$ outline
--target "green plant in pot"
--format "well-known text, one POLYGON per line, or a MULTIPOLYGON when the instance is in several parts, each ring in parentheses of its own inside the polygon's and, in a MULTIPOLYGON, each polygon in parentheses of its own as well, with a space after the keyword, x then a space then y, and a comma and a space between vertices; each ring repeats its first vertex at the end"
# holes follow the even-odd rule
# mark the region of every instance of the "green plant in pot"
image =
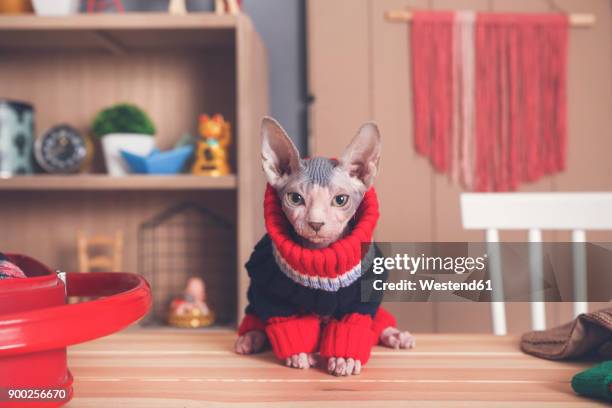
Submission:
POLYGON ((101 139, 107 169, 109 174, 113 176, 126 175, 129 171, 120 154, 120 150, 140 155, 148 155, 155 147, 154 141, 155 127, 149 116, 141 109, 133 104, 121 103, 102 110, 95 116, 92 125, 92 134, 101 139))

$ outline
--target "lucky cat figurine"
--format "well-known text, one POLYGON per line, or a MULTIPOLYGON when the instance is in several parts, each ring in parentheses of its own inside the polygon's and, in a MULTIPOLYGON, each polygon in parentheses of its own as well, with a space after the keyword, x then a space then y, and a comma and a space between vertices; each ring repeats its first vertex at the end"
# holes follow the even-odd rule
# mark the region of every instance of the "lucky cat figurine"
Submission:
MULTIPOLYGON (((302 159, 288 135, 274 119, 264 117, 261 128, 263 168, 268 181, 264 202, 264 214, 267 233, 256 246, 246 266, 250 279, 246 315, 239 328, 235 349, 237 353, 248 354, 261 351, 268 341, 276 356, 292 368, 307 368, 317 363, 317 352, 326 359, 328 372, 335 375, 357 375, 369 358, 371 349, 377 343, 394 348, 412 348, 415 342, 410 333, 397 330, 394 317, 375 302, 361 302, 360 280, 372 274, 370 258, 361 255, 361 243, 371 243, 378 216, 378 204, 373 185, 380 157, 381 141, 377 126, 373 123, 364 124, 338 160, 322 158, 302 159)), ((373 244, 369 250, 379 253, 373 244)))
POLYGON ((195 156, 195 160, 192 169, 192 173, 198 175, 216 176, 229 175, 231 170, 228 158, 228 148, 231 142, 231 131, 230 124, 224 120, 223 115, 217 114, 211 118, 207 115, 201 115, 199 122, 199 128, 200 138, 196 141, 197 146, 195 156))

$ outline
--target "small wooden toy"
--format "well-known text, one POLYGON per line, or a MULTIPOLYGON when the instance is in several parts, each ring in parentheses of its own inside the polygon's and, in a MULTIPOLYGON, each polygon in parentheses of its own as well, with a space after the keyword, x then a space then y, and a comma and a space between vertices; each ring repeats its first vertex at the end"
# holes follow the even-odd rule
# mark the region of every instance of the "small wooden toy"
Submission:
POLYGON ((118 13, 123 13, 125 10, 121 0, 87 0, 87 12, 90 13, 99 12, 103 12, 107 10, 113 6, 118 13))
POLYGON ((205 327, 214 323, 215 318, 215 314, 208 306, 206 302, 206 287, 204 282, 201 278, 195 277, 191 277, 188 281, 183 296, 173 300, 170 306, 170 312, 168 321, 170 325, 186 328, 192 328, 205 327))
POLYGON ((231 131, 230 124, 224 120, 223 115, 216 114, 211 118, 207 115, 200 116, 199 127, 200 136, 197 141, 197 146, 194 163, 192 167, 192 173, 198 175, 219 176, 231 174, 231 170, 228 158, 228 147, 231 142, 231 131))
POLYGON ((241 0, 215 0, 215 14, 230 14, 235 15, 240 13, 241 7, 241 0))
POLYGON ((186 14, 187 12, 186 4, 186 0, 170 0, 168 12, 171 14, 180 15, 186 14))

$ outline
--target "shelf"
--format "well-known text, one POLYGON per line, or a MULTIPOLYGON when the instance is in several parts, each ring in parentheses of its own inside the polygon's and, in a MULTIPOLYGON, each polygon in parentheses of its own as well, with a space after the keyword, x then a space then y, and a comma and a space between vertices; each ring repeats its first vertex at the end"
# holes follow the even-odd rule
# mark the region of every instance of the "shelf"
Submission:
POLYGON ((33 15, 0 15, 0 50, 55 49, 102 49, 118 54, 127 53, 130 49, 186 47, 203 48, 233 46, 235 41, 235 31, 243 16, 219 15, 212 13, 189 13, 185 15, 172 15, 165 13, 127 13, 123 14, 79 14, 67 17, 41 17, 33 15))
POLYGON ((237 184, 235 175, 216 177, 186 175, 168 176, 144 175, 133 175, 122 177, 113 177, 106 175, 92 175, 44 175, 22 176, 0 179, 0 191, 104 191, 125 190, 141 191, 145 190, 152 191, 177 190, 210 190, 215 189, 222 190, 235 189, 237 184))
MULTIPOLYGON (((75 255, 75 236, 81 229, 93 234, 124 231, 123 269, 137 272, 140 267, 138 232, 143 223, 175 206, 190 203, 207 208, 233 225, 226 247, 237 255, 222 264, 236 273, 219 275, 214 273, 212 260, 193 267, 211 272, 210 286, 216 289, 215 279, 227 289, 209 292, 220 322, 239 319, 246 305, 248 281, 243 266, 265 229, 261 211, 265 181, 257 155, 260 141, 252 134, 269 111, 267 58, 265 46, 247 15, 221 16, 210 13, 190 13, 181 17, 162 13, 128 13, 123 14, 83 14, 67 17, 40 17, 32 15, 0 15, 0 73, 2 98, 27 101, 36 107, 36 128, 41 132, 59 123, 67 122, 84 133, 90 128, 92 117, 103 107, 114 102, 127 101, 140 105, 157 124, 156 145, 162 149, 173 147, 178 136, 193 129, 201 112, 222 113, 232 124, 234 141, 228 153, 237 175, 216 178, 185 175, 111 177, 105 174, 35 175, 0 179, 0 208, 5 234, 0 234, 0 248, 10 252, 33 254, 46 263, 67 270, 78 270, 78 259, 75 255)), ((201 249, 206 240, 190 236, 184 247, 201 249)), ((188 279, 186 265, 177 269, 177 281, 188 279)), ((179 229, 170 239, 186 241, 179 229)), ((102 162, 97 159, 91 164, 95 170, 102 162)), ((164 253, 159 251, 159 262, 165 262, 164 253)))

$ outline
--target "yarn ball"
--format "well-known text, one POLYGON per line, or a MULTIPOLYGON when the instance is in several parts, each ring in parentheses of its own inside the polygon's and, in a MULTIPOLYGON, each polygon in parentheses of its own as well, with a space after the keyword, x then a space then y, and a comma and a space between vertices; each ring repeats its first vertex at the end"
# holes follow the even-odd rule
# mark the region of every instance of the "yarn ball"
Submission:
POLYGON ((26 276, 22 270, 17 266, 8 260, 8 259, 4 254, 0 253, 0 280, 6 279, 19 278, 26 278, 26 276))

